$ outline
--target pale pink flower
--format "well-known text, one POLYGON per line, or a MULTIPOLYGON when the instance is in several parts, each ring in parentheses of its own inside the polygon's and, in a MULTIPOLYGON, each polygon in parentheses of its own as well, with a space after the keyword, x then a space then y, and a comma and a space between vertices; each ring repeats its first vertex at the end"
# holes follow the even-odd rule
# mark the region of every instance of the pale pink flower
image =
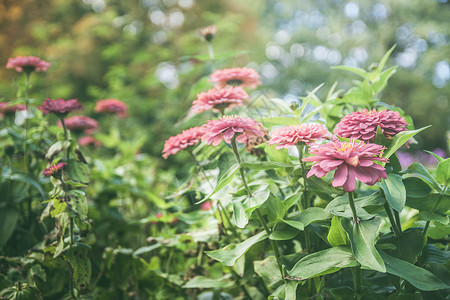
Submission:
POLYGON ((127 109, 127 105, 123 102, 117 99, 105 99, 103 100, 99 100, 96 105, 95 110, 95 112, 102 113, 114 113, 116 114, 118 118, 124 118, 128 116, 127 109))
POLYGON ((50 63, 40 59, 39 57, 31 56, 23 57, 25 56, 19 56, 15 58, 9 58, 6 67, 7 69, 14 68, 17 72, 30 71, 28 72, 37 71, 43 71, 45 72, 50 67, 50 63))
MULTIPOLYGON (((89 134, 97 129, 98 129, 98 122, 95 120, 89 117, 85 116, 72 116, 65 119, 64 119, 67 130, 68 129, 71 131, 78 132, 82 132, 84 131, 89 134)), ((58 126, 62 127, 61 121, 58 121, 58 126)))
POLYGON ((246 143, 249 137, 253 137, 264 136, 264 133, 261 129, 263 128, 262 124, 253 119, 237 116, 225 116, 217 120, 209 120, 205 127, 205 133, 202 137, 202 141, 205 141, 209 144, 216 146, 224 139, 226 143, 230 143, 235 134, 237 134, 236 141, 242 143, 246 143))
POLYGON ((231 107, 235 105, 242 105, 245 100, 249 99, 249 95, 240 87, 229 87, 231 88, 217 89, 212 89, 206 92, 202 92, 197 95, 197 99, 193 101, 193 104, 191 108, 191 112, 195 113, 199 113, 203 111, 214 109, 223 112, 227 107, 231 107))
POLYGON ((175 136, 170 137, 165 143, 162 156, 166 159, 171 155, 175 154, 181 150, 186 149, 187 147, 195 145, 200 142, 200 140, 204 133, 203 127, 194 127, 183 131, 179 134, 175 136))
POLYGON ((214 73, 210 75, 210 82, 215 83, 217 88, 221 88, 225 87, 229 85, 233 86, 237 86, 255 88, 261 84, 259 74, 254 70, 249 68, 243 67, 245 68, 235 68, 219 70, 215 71, 214 73))
POLYGON ((100 147, 102 146, 102 142, 98 140, 92 136, 83 136, 78 139, 78 144, 81 146, 87 146, 91 145, 95 147, 100 147))
POLYGON ((408 125, 404 118, 400 116, 399 112, 395 111, 382 110, 380 111, 363 109, 363 112, 355 112, 345 116, 341 120, 336 126, 334 133, 339 136, 352 139, 356 139, 366 141, 374 140, 376 135, 377 128, 379 125, 386 139, 390 139, 400 132, 408 130, 404 127, 408 125))
POLYGON ((318 155, 305 158, 302 161, 315 162, 307 175, 308 178, 314 175, 318 177, 323 177, 329 172, 337 168, 332 184, 335 187, 342 186, 346 192, 354 192, 356 185, 356 178, 367 185, 373 185, 382 178, 386 179, 387 175, 384 167, 375 163, 375 161, 388 162, 386 158, 381 157, 384 147, 376 144, 367 144, 363 142, 357 143, 355 141, 349 142, 331 141, 326 144, 310 148, 308 152, 318 155))
POLYGON ((76 99, 65 100, 63 99, 55 99, 53 100, 49 98, 47 98, 47 99, 43 101, 42 105, 38 107, 41 111, 45 114, 53 113, 60 117, 64 117, 65 116, 70 112, 77 110, 82 110, 83 108, 81 103, 76 99))
POLYGON ((200 210, 206 211, 211 209, 212 205, 213 204, 209 201, 206 201, 200 204, 200 210))
POLYGON ((289 148, 298 144, 299 143, 304 143, 309 146, 315 141, 329 137, 329 133, 324 125, 320 124, 301 124, 297 125, 293 125, 275 129, 272 133, 271 138, 268 142, 269 145, 273 145, 278 144, 275 149, 289 148))

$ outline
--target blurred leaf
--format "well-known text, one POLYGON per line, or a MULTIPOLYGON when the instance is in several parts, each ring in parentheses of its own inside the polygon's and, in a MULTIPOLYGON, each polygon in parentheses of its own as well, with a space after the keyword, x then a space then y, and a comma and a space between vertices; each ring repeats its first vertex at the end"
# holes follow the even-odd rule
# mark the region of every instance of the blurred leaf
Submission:
POLYGON ((239 169, 239 165, 235 164, 219 179, 216 186, 212 192, 207 196, 200 201, 195 204, 199 204, 204 202, 210 199, 210 197, 222 189, 230 183, 239 169))
POLYGON ((438 162, 439 163, 441 163, 443 161, 445 161, 443 160, 445 159, 440 156, 430 151, 424 150, 423 151, 433 156, 438 162))
POLYGON ((218 279, 213 279, 203 276, 196 276, 183 285, 183 288, 223 288, 223 289, 232 287, 234 285, 233 281, 227 280, 230 278, 226 277, 218 279))
POLYGON ((13 233, 17 223, 19 215, 19 212, 15 207, 11 206, 7 206, 5 207, 1 207, 0 210, 0 249, 6 243, 13 233))
POLYGON ((331 69, 339 70, 343 70, 351 72, 360 76, 365 79, 367 79, 368 73, 363 69, 355 67, 340 65, 342 66, 332 66, 331 69))
POLYGON ((282 168, 293 167, 293 165, 291 164, 280 163, 276 162, 265 161, 261 161, 259 162, 245 162, 241 163, 241 167, 249 168, 250 169, 259 171, 262 170, 268 170, 278 168, 282 168))
POLYGON ((19 173, 15 173, 9 177, 11 181, 12 180, 15 181, 19 181, 30 185, 36 189, 40 194, 42 198, 42 199, 46 199, 46 194, 42 188, 39 182, 38 182, 32 178, 28 175, 19 173))
POLYGON ((436 171, 436 179, 437 181, 445 186, 448 186, 450 179, 450 158, 447 158, 438 164, 436 171))
POLYGON ((47 151, 45 157, 47 161, 51 162, 53 159, 55 155, 56 155, 60 152, 67 149, 70 145, 70 141, 63 140, 65 141, 58 141, 51 146, 47 151))

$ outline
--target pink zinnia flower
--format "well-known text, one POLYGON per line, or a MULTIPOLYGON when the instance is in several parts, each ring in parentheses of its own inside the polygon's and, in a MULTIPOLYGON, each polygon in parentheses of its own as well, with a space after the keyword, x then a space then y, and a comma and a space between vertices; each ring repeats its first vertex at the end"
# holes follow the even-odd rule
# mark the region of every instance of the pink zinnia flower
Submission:
POLYGON ((309 152, 316 155, 304 159, 302 161, 315 162, 307 175, 308 178, 314 175, 318 177, 323 177, 329 172, 337 168, 332 185, 335 187, 342 186, 346 192, 354 192, 356 185, 356 178, 367 185, 373 185, 382 178, 386 179, 387 175, 384 167, 375 163, 375 161, 388 162, 388 160, 381 157, 384 147, 376 144, 365 144, 364 142, 356 143, 353 141, 349 143, 347 142, 333 141, 326 144, 310 148, 309 152))
POLYGON ((102 146, 102 142, 98 140, 92 136, 83 136, 78 139, 78 144, 81 146, 87 146, 91 145, 95 147, 100 147, 102 146))
POLYGON ((61 172, 65 165, 67 165, 67 163, 59 162, 58 164, 50 166, 43 171, 43 175, 49 177, 49 176, 60 177, 61 172))
POLYGON ((124 118, 128 116, 127 109, 127 105, 123 102, 117 99, 106 99, 102 100, 99 100, 96 105, 95 110, 95 112, 102 113, 114 113, 120 118, 124 118))
POLYGON ((77 110, 82 110, 83 108, 81 103, 76 99, 65 100, 63 99, 55 99, 53 100, 49 98, 47 98, 38 108, 45 114, 53 113, 60 117, 64 117, 65 116, 70 112, 77 110))
POLYGON ((236 105, 242 105, 244 100, 248 100, 249 96, 241 87, 229 87, 231 88, 217 89, 212 89, 206 92, 202 92, 197 95, 197 99, 193 101, 193 104, 191 108, 191 112, 196 113, 212 109, 218 110, 222 112, 228 107, 236 105))
MULTIPOLYGON (((80 132, 84 131, 89 133, 97 129, 98 129, 98 122, 95 120, 89 117, 85 116, 72 116, 64 120, 66 125, 67 129, 72 130, 70 131, 80 132)), ((62 127, 61 121, 59 121, 58 126, 62 127)))
POLYGON ((275 129, 272 133, 272 137, 268 142, 269 145, 273 145, 278 144, 275 149, 289 148, 299 143, 307 143, 305 144, 310 145, 315 141, 329 137, 329 134, 326 127, 321 124, 301 124, 297 125, 293 125, 275 129))
POLYGON ((194 127, 183 131, 179 134, 175 136, 170 137, 165 143, 163 151, 163 156, 166 160, 171 154, 172 156, 181 150, 186 149, 187 147, 195 145, 200 142, 200 140, 204 133, 203 127, 194 127))
POLYGON ((405 126, 410 125, 406 123, 404 118, 400 116, 399 112, 384 110, 380 111, 363 109, 363 112, 355 112, 345 116, 341 120, 336 126, 337 127, 334 132, 337 135, 342 137, 361 140, 366 142, 375 139, 377 128, 379 125, 386 139, 390 139, 401 131, 406 131, 405 126))
POLYGON ((210 82, 215 83, 217 88, 222 88, 228 85, 255 88, 261 84, 259 74, 254 70, 249 68, 243 67, 245 68, 235 68, 219 70, 215 71, 214 73, 210 75, 210 82))
POLYGON ((263 128, 262 124, 253 119, 237 116, 225 116, 217 120, 209 120, 207 125, 205 125, 205 133, 202 137, 202 141, 205 141, 209 144, 216 146, 224 139, 226 143, 230 143, 235 134, 237 135, 236 141, 241 143, 245 143, 249 137, 255 137, 264 136, 264 133, 261 129, 263 128))
POLYGON ((213 204, 209 201, 206 201, 200 204, 200 210, 206 211, 211 209, 212 205, 213 204))
POLYGON ((26 106, 23 104, 10 105, 10 103, 8 102, 0 102, 0 114, 8 115, 12 115, 15 114, 16 111, 21 111, 26 110, 26 106))
POLYGON ((23 57, 25 56, 19 56, 15 58, 9 58, 6 67, 7 69, 14 68, 18 72, 29 71, 27 72, 38 71, 46 71, 50 67, 50 63, 40 59, 39 57, 31 56, 23 57))

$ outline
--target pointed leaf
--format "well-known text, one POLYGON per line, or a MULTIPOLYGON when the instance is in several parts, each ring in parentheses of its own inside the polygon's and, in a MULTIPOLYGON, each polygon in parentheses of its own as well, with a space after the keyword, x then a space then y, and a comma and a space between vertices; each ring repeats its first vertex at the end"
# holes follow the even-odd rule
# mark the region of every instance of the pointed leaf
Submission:
POLYGON ((341 65, 343 66, 332 66, 331 69, 339 70, 343 70, 351 72, 360 76, 365 79, 367 79, 368 73, 368 72, 363 69, 355 67, 345 66, 341 65))
POLYGON ((412 164, 404 171, 401 173, 412 174, 417 175, 423 179, 434 188, 438 191, 442 191, 442 187, 440 185, 422 164, 416 162, 412 164))
POLYGON ((221 262, 227 266, 233 266, 238 259, 248 251, 251 247, 257 243, 262 241, 268 238, 267 234, 264 230, 256 235, 249 238, 242 242, 238 244, 233 244, 229 245, 222 249, 211 251, 206 251, 206 254, 212 258, 221 262))
POLYGON ((246 214, 243 205, 243 201, 248 197, 246 196, 241 196, 243 197, 236 198, 232 200, 233 212, 233 219, 235 223, 238 228, 244 228, 248 223, 248 218, 246 214))
POLYGON ((212 196, 229 184, 232 180, 239 169, 239 165, 235 164, 221 177, 213 191, 206 197, 204 198, 200 201, 195 204, 199 204, 204 202, 210 199, 211 195, 212 196))
POLYGON ((386 272, 404 279, 410 283, 417 288, 424 291, 431 291, 450 288, 447 284, 444 283, 437 277, 432 273, 425 269, 419 267, 407 262, 393 257, 381 251, 380 253, 386 265, 386 272))
POLYGON ((436 171, 436 179, 437 181, 445 186, 448 186, 450 179, 450 158, 448 158, 438 164, 436 171))
POLYGON ((196 276, 183 285, 183 288, 229 288, 231 287, 235 284, 227 278, 214 279, 203 276, 196 276))
POLYGON ((259 171, 262 170, 269 170, 277 168, 283 168, 294 167, 294 165, 290 164, 281 163, 275 162, 266 161, 262 161, 260 162, 245 162, 241 163, 241 167, 245 167, 250 169, 259 171))
POLYGON ((378 185, 382 188, 385 194, 387 200, 391 207, 397 211, 401 212, 406 202, 406 190, 402 180, 401 176, 396 174, 388 174, 387 178, 382 180, 378 185))
POLYGON ((330 245, 335 246, 345 245, 349 244, 349 241, 346 233, 341 224, 338 216, 333 216, 332 220, 331 221, 331 225, 330 230, 328 234, 327 239, 330 244, 330 245))
POLYGON ((77 244, 72 247, 66 249, 63 256, 68 265, 75 288, 79 290, 83 290, 87 289, 90 282, 91 274, 91 264, 88 253, 88 247, 81 244, 77 244))
POLYGON ((388 158, 392 155, 403 145, 410 139, 417 134, 422 131, 432 126, 430 125, 416 130, 408 131, 404 131, 399 133, 392 138, 390 143, 383 156, 384 158, 388 158))
POLYGON ((383 261, 375 248, 375 241, 378 235, 379 226, 381 222, 381 218, 375 218, 371 220, 361 221, 359 223, 351 221, 348 219, 341 219, 341 223, 349 238, 352 250, 355 256, 355 257, 362 266, 381 272, 386 272, 386 268, 383 261))
POLYGON ((16 208, 11 206, 6 206, 8 207, 1 207, 0 210, 0 248, 6 243, 11 236, 14 231, 19 216, 19 212, 16 208))
POLYGON ((262 278, 265 283, 269 288, 274 289, 280 284, 282 283, 281 276, 277 262, 275 256, 270 256, 265 259, 260 261, 254 261, 253 263, 255 272, 262 278))

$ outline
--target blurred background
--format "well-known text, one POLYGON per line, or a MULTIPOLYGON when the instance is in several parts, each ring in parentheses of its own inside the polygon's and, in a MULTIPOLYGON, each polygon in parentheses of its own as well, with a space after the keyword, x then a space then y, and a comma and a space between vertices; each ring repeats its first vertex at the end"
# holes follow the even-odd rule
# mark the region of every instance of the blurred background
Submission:
MULTIPOLYGON (((251 1, 229 0, 220 1, 210 0, 0 0, 0 63, 5 66, 8 58, 20 55, 36 55, 52 63, 49 72, 33 76, 34 98, 78 98, 85 106, 84 114, 90 115, 97 99, 116 98, 128 103, 131 117, 121 123, 125 141, 128 135, 147 137, 141 151, 159 157, 165 140, 192 124, 179 122, 185 115, 196 95, 205 84, 199 86, 198 81, 213 71, 208 56, 208 48, 198 33, 199 28, 213 24, 217 25, 218 31, 213 43, 217 59, 216 68, 246 66, 254 68, 261 74, 263 83, 262 91, 267 95, 281 98, 291 103, 322 83, 327 83, 317 94, 321 97, 336 80, 339 88, 348 88, 355 76, 330 69, 335 65, 357 66, 366 69, 392 46, 397 45, 387 65, 399 65, 398 72, 391 79, 381 98, 383 102, 401 107, 413 117, 416 127, 434 125, 419 137, 417 148, 432 150, 439 148, 448 153, 447 136, 449 117, 450 48, 448 42, 450 27, 450 4, 444 0, 347 1, 339 0, 287 0, 281 1, 265 0, 251 1)), ((0 69, 0 96, 5 102, 15 98, 14 84, 19 75, 12 70, 0 69)))

